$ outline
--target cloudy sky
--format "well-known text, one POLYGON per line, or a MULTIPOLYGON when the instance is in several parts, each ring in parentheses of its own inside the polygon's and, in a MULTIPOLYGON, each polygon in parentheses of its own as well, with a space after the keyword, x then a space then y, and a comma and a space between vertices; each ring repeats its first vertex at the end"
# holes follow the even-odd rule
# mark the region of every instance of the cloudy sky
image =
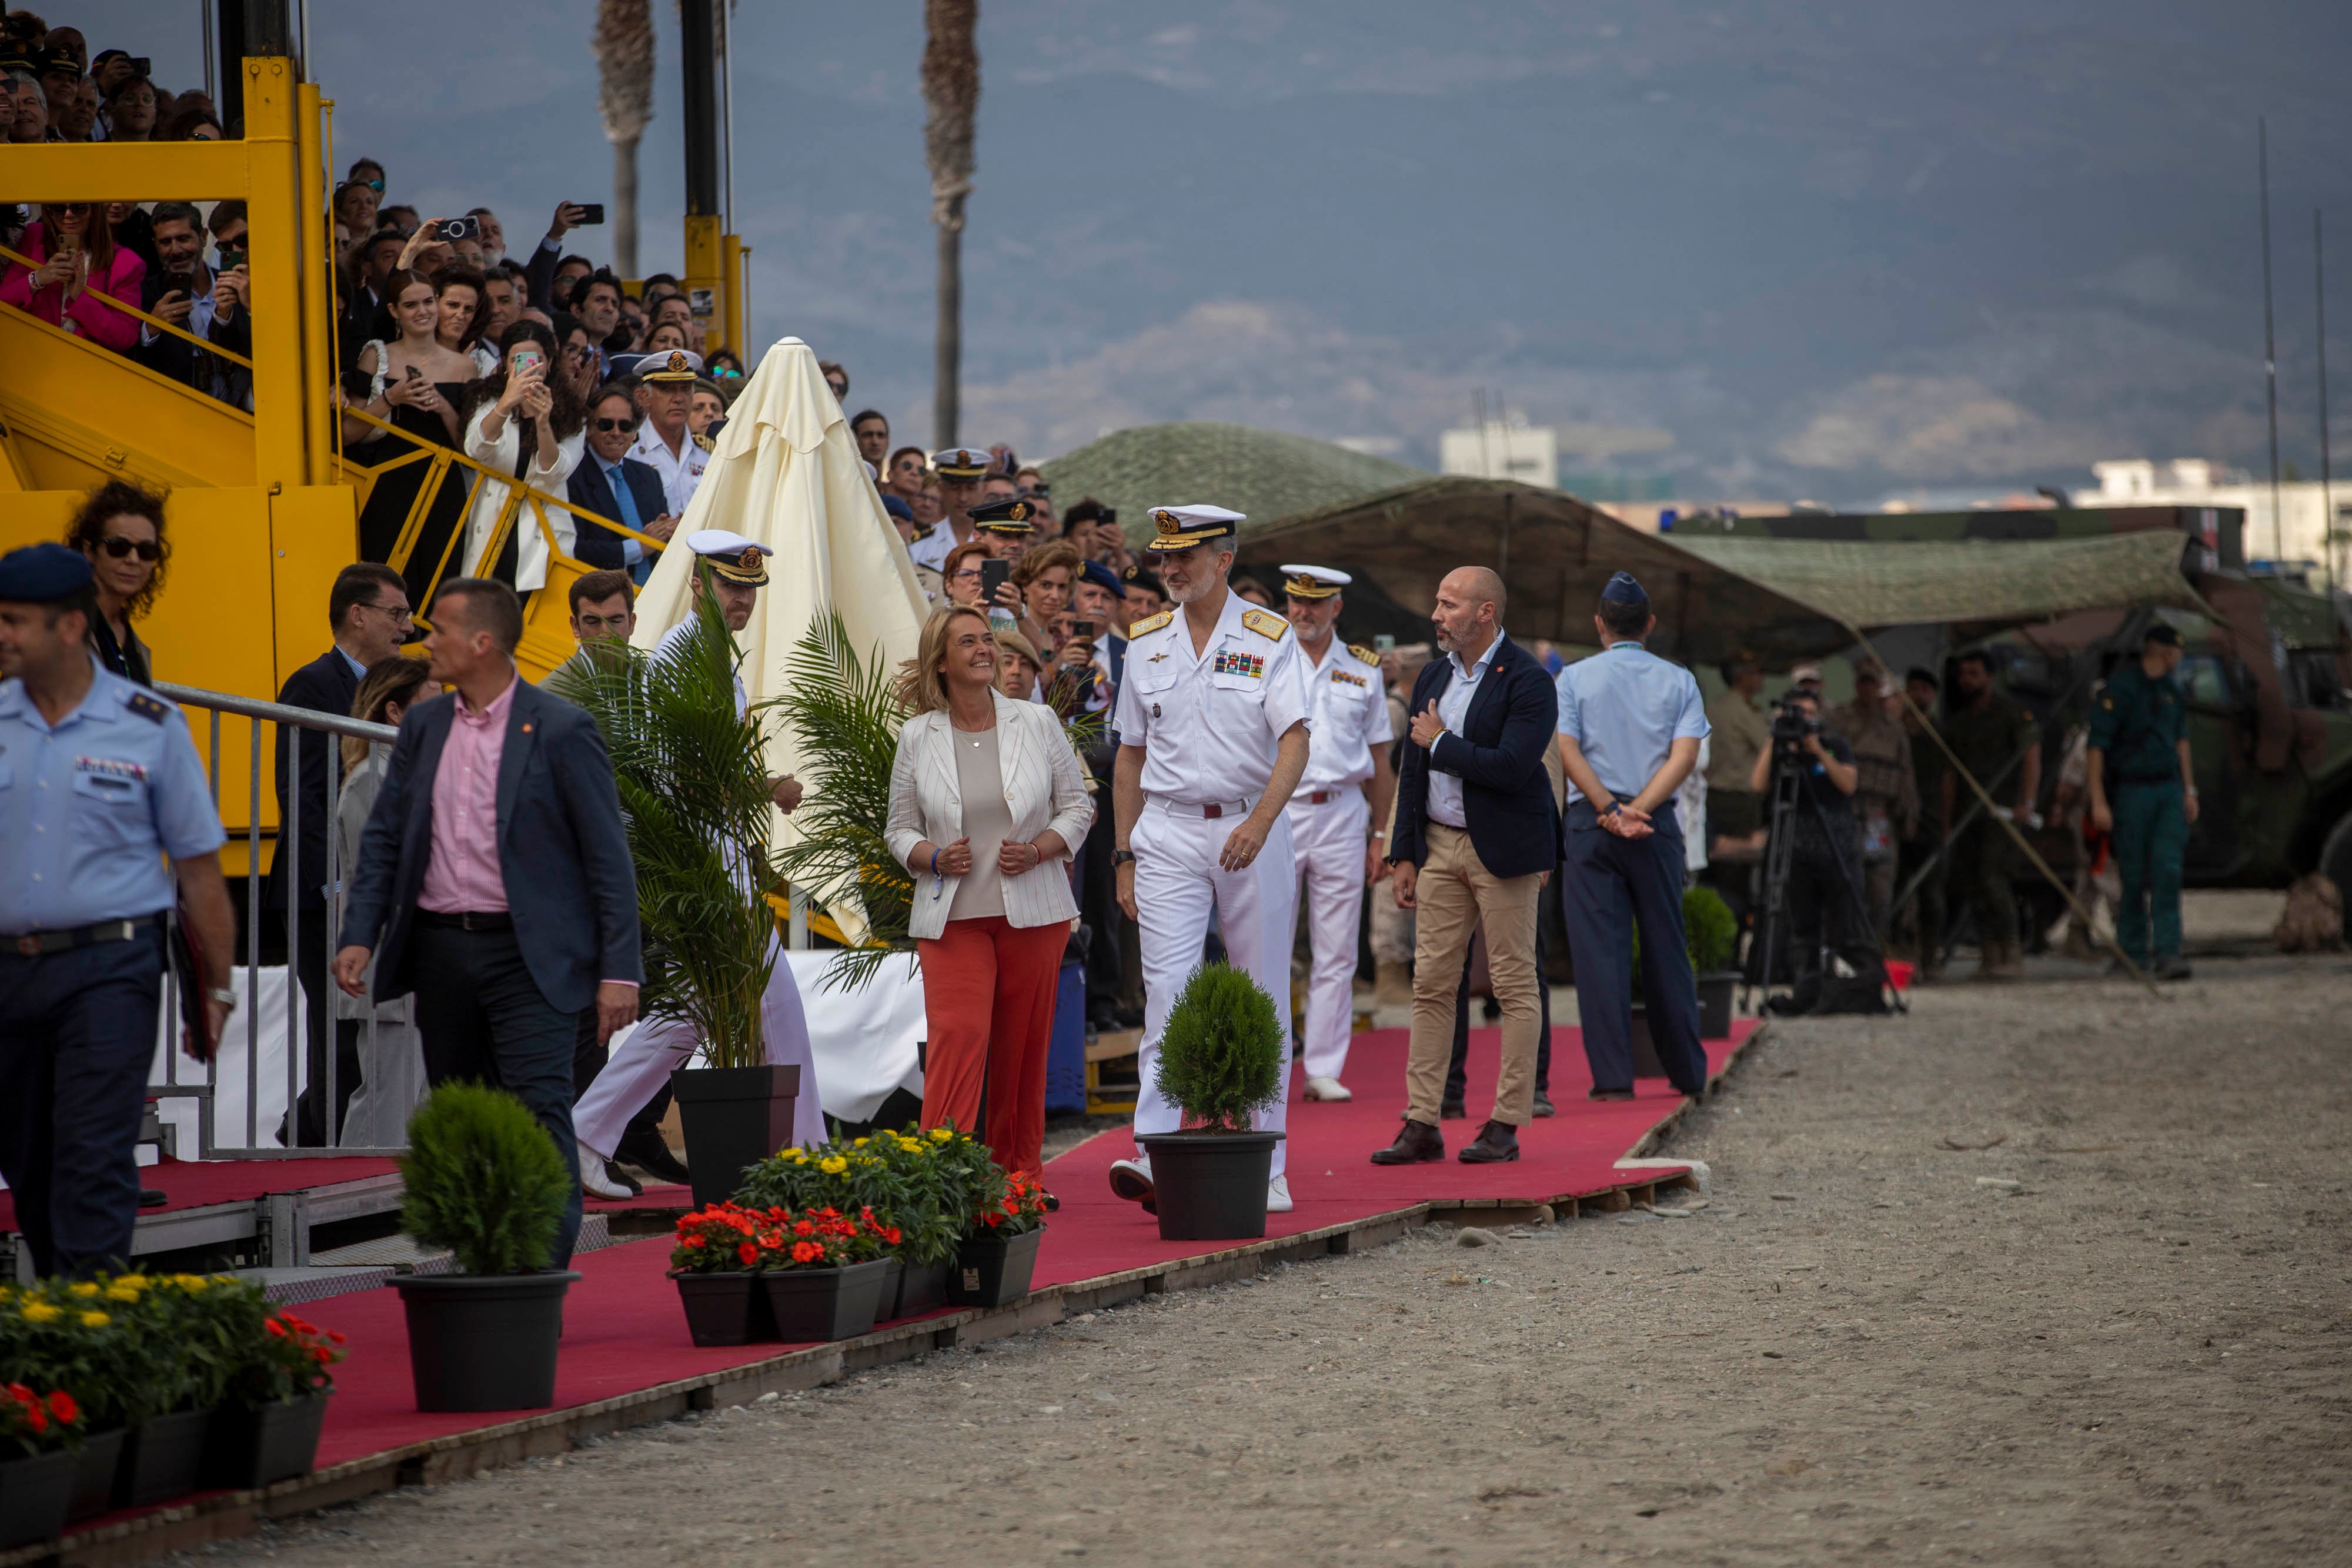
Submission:
MULTIPOLYGON (((980 157, 967 242, 967 438, 1049 456, 1133 422, 1220 417, 1358 442, 1433 467, 1437 435, 1486 394, 1573 434, 1572 471, 1665 476, 1687 497, 1801 495, 1856 504, 1895 494, 2087 481, 2098 457, 2199 455, 2259 467, 2264 458, 2254 117, 2270 116, 2284 437, 2287 458, 2315 470, 2312 209, 2336 213, 2339 280, 2352 287, 2352 15, 2334 0, 1748 0, 1551 3, 982 0, 980 157)), ((919 3, 764 1, 740 13, 735 68, 736 226, 753 246, 755 331, 802 336, 853 370, 853 403, 880 405, 910 439, 928 438, 933 272, 919 89, 919 3)), ((394 193, 431 213, 489 202, 521 243, 558 197, 607 197, 611 158, 596 121, 588 0, 411 0, 396 7, 313 0, 313 73, 335 99, 338 157, 366 150, 390 165, 394 193)), ((642 152, 646 267, 677 266, 682 184, 671 8, 663 5, 660 106, 642 152)), ((152 54, 166 86, 195 79, 194 0, 110 0, 82 20, 94 44, 152 54)), ((2352 371, 2352 294, 2339 287, 2334 361, 2352 371)), ((2351 386, 2339 392, 2338 444, 2352 434, 2351 386)))

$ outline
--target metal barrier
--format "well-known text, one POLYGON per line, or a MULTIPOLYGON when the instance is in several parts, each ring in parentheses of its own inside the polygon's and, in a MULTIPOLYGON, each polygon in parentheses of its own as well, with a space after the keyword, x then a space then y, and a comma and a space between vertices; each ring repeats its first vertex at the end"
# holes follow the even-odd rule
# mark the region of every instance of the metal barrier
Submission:
MULTIPOLYGON (((159 695, 209 716, 205 760, 216 811, 220 804, 223 716, 249 719, 248 808, 245 831, 248 873, 244 915, 242 1082, 245 1115, 242 1142, 219 1142, 215 1136, 215 1103, 223 1063, 235 1054, 235 1026, 196 1079, 186 1074, 197 1066, 175 1046, 180 1009, 176 975, 166 975, 163 1082, 150 1083, 149 1094, 157 1101, 193 1100, 199 1102, 197 1158, 288 1158, 398 1154, 401 1145, 347 1146, 338 1143, 339 1031, 332 1011, 339 992, 323 965, 316 977, 300 974, 300 888, 298 877, 285 877, 288 988, 285 1028, 286 1134, 293 1140, 301 1136, 298 1105, 308 1052, 304 988, 315 1006, 328 1009, 320 1104, 326 1145, 286 1146, 266 1141, 260 1121, 262 1056, 260 930, 263 907, 261 806, 264 723, 275 723, 291 784, 276 848, 299 854, 303 808, 299 765, 306 732, 338 750, 329 759, 324 808, 329 822, 325 889, 334 892, 327 904, 327 963, 331 963, 344 870, 334 827, 342 785, 340 737, 390 744, 397 736, 394 727, 300 708, 160 682, 153 688, 159 695)), ((367 1008, 363 1061, 382 1061, 378 1007, 367 1008)))

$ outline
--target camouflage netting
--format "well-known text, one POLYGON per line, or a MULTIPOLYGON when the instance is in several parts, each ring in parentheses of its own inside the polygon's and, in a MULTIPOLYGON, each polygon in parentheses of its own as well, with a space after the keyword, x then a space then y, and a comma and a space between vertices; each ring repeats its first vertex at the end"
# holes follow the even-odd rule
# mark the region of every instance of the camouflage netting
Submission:
POLYGON ((1869 629, 1915 623, 2021 624, 2092 608, 2166 606, 2197 612, 2206 608, 2179 570, 2185 538, 2173 531, 2152 531, 2035 541, 1865 542, 1769 539, 1706 535, 1675 537, 1673 545, 1710 564, 1735 572, 1855 626, 1869 629))
POLYGON ((1265 522, 1428 476, 1422 469, 1309 438, 1222 423, 1186 422, 1133 427, 1112 434, 1042 465, 1063 507, 1087 495, 1118 509, 1129 546, 1140 545, 1150 530, 1143 514, 1153 506, 1202 503, 1222 506, 1265 522))

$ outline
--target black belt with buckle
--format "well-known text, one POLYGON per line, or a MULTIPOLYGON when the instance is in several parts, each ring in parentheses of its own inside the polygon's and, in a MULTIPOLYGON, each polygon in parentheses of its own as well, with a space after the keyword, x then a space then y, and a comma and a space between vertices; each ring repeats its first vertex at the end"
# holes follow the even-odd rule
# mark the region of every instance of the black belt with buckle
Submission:
POLYGON ((152 915, 127 919, 105 921, 80 927, 62 930, 31 933, 3 938, 18 956, 28 957, 102 943, 133 940, 140 933, 158 926, 163 916, 152 915))
POLYGON ((420 907, 415 913, 415 920, 420 925, 477 932, 511 931, 514 924, 510 912, 457 911, 451 912, 425 910, 420 907))

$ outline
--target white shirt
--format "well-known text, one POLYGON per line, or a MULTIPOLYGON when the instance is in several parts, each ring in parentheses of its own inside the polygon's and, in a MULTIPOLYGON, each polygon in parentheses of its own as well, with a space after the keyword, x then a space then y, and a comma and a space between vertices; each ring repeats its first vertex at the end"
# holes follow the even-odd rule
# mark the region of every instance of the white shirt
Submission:
POLYGON ((1368 781, 1374 774, 1372 747, 1388 745, 1394 738, 1377 654, 1338 643, 1334 638, 1319 664, 1302 651, 1300 663, 1307 682, 1311 738, 1308 761, 1299 787, 1301 791, 1342 788, 1368 781))
POLYGON ((916 565, 943 572, 946 557, 960 543, 950 524, 943 520, 932 528, 930 532, 908 546, 910 558, 916 565))
MULTIPOLYGON (((1500 625, 1474 666, 1464 668, 1458 650, 1447 655, 1454 674, 1438 703, 1438 714, 1447 731, 1459 736, 1474 698, 1506 636, 1500 625)), ((1429 819, 1466 831, 1463 782, 1458 776, 1432 768, 1428 772, 1425 808, 1429 819)))
POLYGON ((666 510, 674 519, 682 519, 708 461, 708 454, 695 443, 690 434, 682 434, 679 451, 674 455, 648 420, 641 425, 637 439, 626 455, 653 466, 662 477, 666 510))
POLYGON ((1181 606, 1132 627, 1112 724, 1122 744, 1147 748, 1140 785, 1148 795, 1190 803, 1255 801, 1270 779, 1279 739, 1294 724, 1311 720, 1297 639, 1284 618, 1228 592, 1215 626, 1197 656, 1181 606))

